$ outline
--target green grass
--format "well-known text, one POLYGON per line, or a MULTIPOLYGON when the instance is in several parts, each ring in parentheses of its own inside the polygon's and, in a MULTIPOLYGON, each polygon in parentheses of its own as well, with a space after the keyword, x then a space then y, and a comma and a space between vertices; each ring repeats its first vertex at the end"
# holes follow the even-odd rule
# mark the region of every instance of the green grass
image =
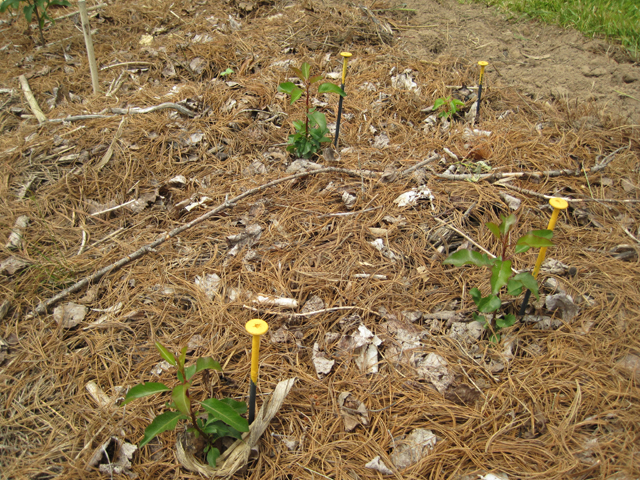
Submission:
POLYGON ((485 3, 513 12, 521 13, 548 23, 574 28, 590 36, 603 36, 610 40, 618 41, 629 50, 632 55, 637 59, 640 53, 640 0, 479 0, 485 3))

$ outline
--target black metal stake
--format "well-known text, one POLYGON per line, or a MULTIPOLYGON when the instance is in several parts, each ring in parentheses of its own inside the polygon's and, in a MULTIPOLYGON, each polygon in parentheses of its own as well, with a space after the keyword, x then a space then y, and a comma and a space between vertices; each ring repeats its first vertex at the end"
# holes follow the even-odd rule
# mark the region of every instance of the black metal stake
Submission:
MULTIPOLYGON (((344 96, 340 95, 339 102, 336 125, 336 129, 334 141, 334 147, 337 148, 338 144, 342 112, 343 101, 343 97, 344 96)), ((342 79, 341 88, 344 92, 346 78, 348 58, 352 56, 352 54, 348 52, 343 52, 340 54, 343 58, 343 62, 342 79)))

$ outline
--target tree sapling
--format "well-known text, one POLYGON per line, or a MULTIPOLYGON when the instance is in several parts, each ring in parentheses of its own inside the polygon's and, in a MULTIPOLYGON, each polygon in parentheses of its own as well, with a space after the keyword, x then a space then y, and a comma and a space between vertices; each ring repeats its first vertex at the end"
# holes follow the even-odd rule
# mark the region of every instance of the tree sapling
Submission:
MULTIPOLYGON (((310 76, 310 65, 306 62, 301 65, 302 68, 290 67, 300 81, 302 89, 292 82, 284 82, 278 85, 278 91, 290 95, 291 99, 290 104, 295 103, 304 93, 305 97, 305 121, 296 120, 292 122, 296 133, 289 136, 287 150, 294 153, 303 158, 310 158, 319 151, 322 143, 333 141, 327 136, 329 132, 325 115, 310 106, 310 90, 311 86, 322 80, 323 75, 310 76)), ((343 97, 347 95, 341 87, 329 82, 318 85, 318 93, 336 93, 343 97)))
POLYGON ((217 459, 220 455, 219 440, 225 437, 240 439, 243 432, 249 431, 248 420, 240 416, 247 411, 246 403, 227 398, 221 400, 210 398, 200 402, 203 412, 195 408, 189 390, 193 376, 202 371, 205 375, 209 369, 221 370, 219 363, 210 357, 198 358, 196 364, 185 367, 185 362, 187 347, 183 348, 178 359, 162 345, 157 341, 155 345, 163 359, 173 366, 177 366, 177 378, 180 383, 172 389, 164 384, 157 382, 144 383, 132 387, 125 396, 124 405, 136 399, 167 391, 172 391, 171 401, 168 405, 169 410, 157 416, 145 430, 144 438, 139 445, 140 449, 157 435, 165 431, 175 429, 179 421, 184 420, 191 421, 188 431, 197 437, 201 437, 205 440, 204 455, 208 464, 215 468, 217 459))
MULTIPOLYGON (((470 293, 479 313, 473 313, 473 318, 486 328, 490 328, 493 333, 491 337, 491 342, 500 342, 499 330, 514 325, 517 317, 512 313, 500 314, 496 313, 502 308, 502 302, 500 298, 503 287, 507 286, 507 293, 512 296, 519 296, 525 288, 529 290, 539 299, 538 282, 530 272, 523 272, 513 275, 512 270, 512 261, 507 258, 508 250, 512 246, 509 242, 510 233, 517 223, 517 217, 513 213, 507 217, 501 216, 502 221, 499 225, 492 222, 486 224, 498 243, 500 255, 493 258, 475 251, 463 249, 452 254, 442 263, 457 266, 471 264, 481 267, 491 267, 490 285, 492 293, 485 297, 477 287, 471 288, 470 293), (489 320, 482 314, 490 314, 489 320)), ((519 238, 515 244, 515 253, 523 253, 532 248, 548 247, 555 245, 550 241, 554 233, 550 230, 533 230, 519 238)))

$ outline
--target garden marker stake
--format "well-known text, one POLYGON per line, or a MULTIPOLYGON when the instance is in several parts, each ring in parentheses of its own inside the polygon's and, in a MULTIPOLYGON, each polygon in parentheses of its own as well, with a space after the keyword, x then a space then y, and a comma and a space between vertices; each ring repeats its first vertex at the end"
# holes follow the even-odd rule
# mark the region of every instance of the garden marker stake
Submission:
POLYGON ((260 340, 260 336, 268 331, 268 324, 264 321, 260 319, 253 319, 245 324, 246 331, 253 336, 252 342, 250 392, 249 406, 248 423, 251 424, 254 420, 255 416, 256 394, 256 390, 258 378, 260 340))
POLYGON ((483 80, 485 68, 489 63, 485 61, 479 61, 478 64, 480 67, 480 73, 479 80, 478 93, 476 113, 476 117, 475 122, 477 123, 479 122, 480 108, 481 98, 482 94, 483 80))
MULTIPOLYGON (((568 203, 566 200, 559 198, 552 198, 548 201, 553 208, 553 212, 550 219, 547 229, 553 231, 557 222, 560 211, 568 208, 568 203)), ((541 247, 539 253, 537 260, 532 273, 532 276, 537 279, 541 267, 546 255, 547 247, 541 247)), ((525 311, 529 301, 531 291, 527 290, 518 316, 524 316, 525 311)))
MULTIPOLYGON (((340 95, 338 110, 336 125, 336 130, 334 142, 334 148, 335 146, 337 149, 340 128, 342 111, 343 99, 340 95)), ((348 58, 352 56, 352 54, 348 52, 343 52, 340 54, 343 58, 342 80, 341 87, 344 92, 347 70, 347 66, 348 58)))

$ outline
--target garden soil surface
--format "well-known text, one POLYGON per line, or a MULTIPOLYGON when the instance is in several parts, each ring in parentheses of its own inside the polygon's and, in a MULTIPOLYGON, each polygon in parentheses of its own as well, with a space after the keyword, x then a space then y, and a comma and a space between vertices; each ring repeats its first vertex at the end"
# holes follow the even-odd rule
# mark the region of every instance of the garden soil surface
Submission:
MULTIPOLYGON (((568 30, 503 15, 482 5, 410 0, 402 10, 394 3, 260 0, 119 2, 110 0, 89 13, 101 92, 94 94, 79 17, 71 14, 45 29, 46 46, 23 19, 4 14, 0 28, 0 455, 1 476, 12 479, 203 478, 178 461, 175 444, 187 426, 163 433, 140 450, 135 448, 153 418, 167 409, 168 393, 121 404, 127 390, 140 382, 175 382, 175 369, 161 360, 154 341, 176 353, 187 346, 187 362, 210 355, 222 364, 224 373, 193 377, 191 393, 194 404, 211 396, 248 400, 251 339, 244 326, 253 317, 270 323, 261 343, 258 407, 268 401, 278 382, 295 377, 295 384, 263 435, 257 452, 232 478, 263 479, 635 479, 640 477, 640 141, 640 76, 638 63, 618 46, 568 30), (510 242, 527 232, 548 227, 551 196, 566 200, 539 276, 540 298, 531 297, 525 316, 495 336, 472 318, 477 309, 469 293, 476 286, 486 297, 491 291, 489 268, 443 266, 443 260, 460 247, 502 256, 486 225, 512 213, 518 217, 510 242), (343 51, 351 51, 338 147, 302 161, 285 149, 293 120, 304 119, 304 101, 293 104, 277 88, 305 60, 328 81, 340 84, 343 51), (465 103, 448 121, 431 110, 436 99, 451 97, 465 103), (479 116, 475 116, 479 60, 488 61, 479 116), (28 85, 43 114, 38 120, 22 89, 28 85)), ((335 129, 338 97, 312 92, 312 103, 335 129)), ((532 270, 538 249, 515 255, 508 250, 515 271, 532 270)), ((502 288, 502 313, 518 313, 525 293, 511 296, 502 288)), ((54 18, 75 11, 56 7, 54 18)))

